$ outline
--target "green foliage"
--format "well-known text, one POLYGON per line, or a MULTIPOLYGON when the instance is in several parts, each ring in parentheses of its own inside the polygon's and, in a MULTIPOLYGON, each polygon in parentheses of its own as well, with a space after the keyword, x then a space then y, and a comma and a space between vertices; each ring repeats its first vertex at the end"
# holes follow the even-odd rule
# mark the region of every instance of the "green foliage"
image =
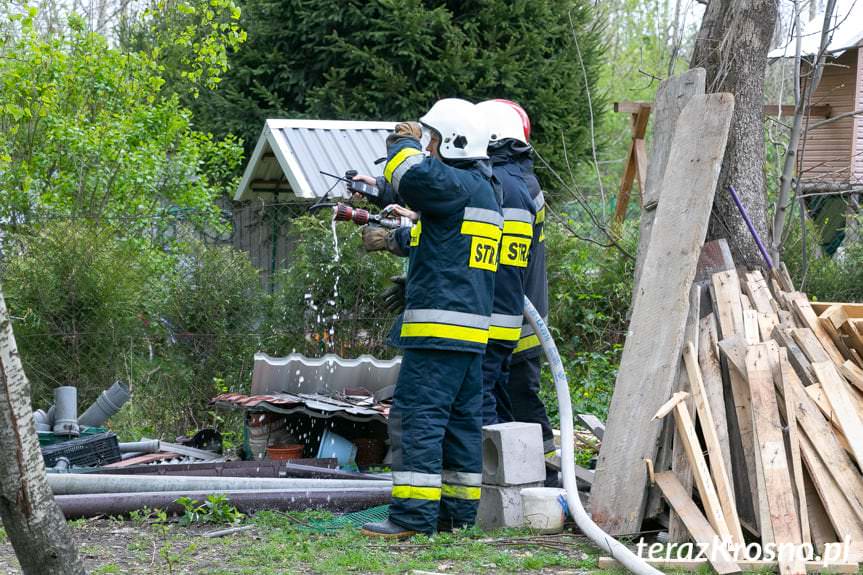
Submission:
POLYGON ((239 522, 246 516, 233 506, 225 495, 217 494, 210 494, 203 503, 187 497, 179 497, 176 502, 183 507, 184 513, 180 519, 180 525, 201 524, 234 524, 239 522))
POLYGON ((166 524, 168 520, 166 511, 162 509, 152 509, 146 506, 140 509, 130 511, 129 516, 130 520, 138 526, 151 525, 159 525, 166 524))
POLYGON ((132 436, 161 435, 169 430, 184 433, 210 424, 231 433, 239 427, 239 416, 209 409, 208 401, 217 394, 229 392, 248 393, 254 353, 260 349, 259 326, 266 313, 268 300, 255 270, 244 253, 227 246, 210 246, 197 241, 182 242, 182 250, 172 260, 172 265, 158 280, 158 286, 149 305, 148 322, 160 336, 154 339, 132 359, 130 370, 134 377, 137 394, 122 416, 114 418, 114 425, 132 436))
POLYGON ((315 216, 303 216, 292 220, 291 236, 297 239, 288 267, 279 274, 276 284, 266 349, 272 354, 285 354, 295 350, 313 357, 334 352, 346 358, 368 353, 381 357, 392 356, 396 351, 385 346, 385 339, 394 317, 383 309, 378 296, 389 284, 390 277, 402 274, 404 260, 384 252, 368 254, 362 250, 360 229, 349 223, 338 223, 336 227, 340 256, 336 261, 330 212, 315 216))
MULTIPOLYGON (((803 290, 812 298, 824 301, 855 302, 863 302, 863 241, 846 241, 833 257, 819 254, 820 231, 810 222, 807 229, 807 261, 805 276, 802 255, 800 227, 796 221, 791 221, 789 237, 784 244, 783 261, 787 266, 797 289, 803 290)), ((863 219, 858 217, 855 225, 858 230, 863 219)))
POLYGON ((201 89, 212 90, 218 87, 223 73, 227 71, 229 54, 237 49, 246 38, 246 33, 239 25, 241 10, 233 0, 151 0, 147 8, 134 19, 124 21, 120 33, 121 42, 127 51, 139 51, 149 53, 158 64, 168 82, 169 89, 176 93, 186 102, 197 97, 201 89))
POLYGON ((191 129, 190 114, 180 106, 176 97, 165 97, 162 88, 164 81, 159 64, 146 53, 125 53, 110 47, 105 37, 85 30, 79 18, 69 18, 69 30, 44 37, 35 30, 32 9, 29 16, 15 17, 17 31, 3 38, 2 52, 15 56, 0 58, 0 194, 0 220, 8 230, 47 219, 82 218, 112 220, 125 226, 129 234, 167 230, 171 222, 183 219, 218 227, 219 223, 214 200, 225 191, 218 179, 238 166, 241 152, 232 139, 220 141, 191 129))
MULTIPOLYGON (((248 150, 253 146, 265 119, 278 116, 347 119, 401 120, 416 119, 439 98, 458 96, 477 101, 500 96, 519 101, 531 115, 535 145, 560 170, 564 166, 563 141, 571 161, 586 157, 590 144, 586 88, 594 89, 599 70, 602 31, 587 0, 475 0, 458 2, 435 0, 312 0, 245 0, 241 24, 248 32, 248 42, 232 57, 220 91, 202 95, 194 107, 198 123, 217 134, 232 133, 243 136, 248 150)), ((598 120, 604 107, 602 97, 593 91, 593 107, 598 120)))
POLYGON ((31 382, 34 403, 44 405, 52 402, 52 388, 58 385, 73 385, 79 387, 80 404, 93 399, 116 378, 123 377, 125 363, 147 330, 141 316, 148 297, 147 285, 158 269, 149 253, 140 251, 138 243, 118 238, 114 229, 79 222, 73 223, 62 221, 45 227, 36 235, 17 235, 15 244, 10 243, 6 254, 3 287, 15 321, 14 329, 24 365, 31 382))
MULTIPOLYGON (((567 233, 559 223, 550 220, 546 226, 549 277, 550 325, 567 373, 574 411, 595 414, 605 418, 613 389, 625 333, 632 289, 632 263, 624 259, 612 250, 584 242, 567 233)), ((558 425, 557 403, 554 386, 548 371, 544 369, 541 393, 553 424, 558 425)))

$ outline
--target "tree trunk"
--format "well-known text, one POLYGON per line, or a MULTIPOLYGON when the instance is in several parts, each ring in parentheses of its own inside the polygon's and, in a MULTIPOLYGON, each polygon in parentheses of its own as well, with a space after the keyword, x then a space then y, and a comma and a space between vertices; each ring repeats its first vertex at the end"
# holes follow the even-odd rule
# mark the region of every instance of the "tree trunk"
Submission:
POLYGON ((759 234, 768 246, 770 239, 767 221, 767 200, 765 191, 764 168, 763 88, 767 56, 777 16, 776 0, 710 0, 697 37, 690 67, 705 67, 707 74, 707 92, 731 92, 735 98, 735 109, 716 194, 708 234, 708 240, 724 238, 728 241, 737 264, 754 268, 766 266, 757 247, 727 190, 734 185, 759 234))
POLYGON ((85 573, 64 517, 54 500, 47 482, 30 403, 30 387, 22 368, 5 302, 0 291, 0 516, 24 573, 28 575, 76 575, 85 573))

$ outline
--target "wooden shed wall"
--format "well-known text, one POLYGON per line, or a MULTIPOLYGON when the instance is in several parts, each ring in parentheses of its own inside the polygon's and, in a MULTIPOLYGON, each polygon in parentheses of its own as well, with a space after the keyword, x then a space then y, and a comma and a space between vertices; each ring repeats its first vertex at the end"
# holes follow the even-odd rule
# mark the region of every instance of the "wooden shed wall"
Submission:
MULTIPOLYGON (((853 170, 853 179, 855 183, 863 183, 863 116, 859 115, 854 118, 855 129, 854 127, 855 136, 854 145, 852 150, 853 170)), ((858 48, 857 53, 856 95, 855 100, 856 103, 855 110, 863 110, 863 49, 858 48)))
MULTIPOLYGON (((848 117, 818 129, 810 131, 805 140, 805 149, 798 167, 802 181, 816 181, 847 182, 851 179, 852 151, 854 144, 855 117, 848 117)), ((858 49, 847 51, 835 60, 831 60, 824 70, 821 82, 813 96, 812 105, 822 105, 827 104, 831 106, 831 116, 837 115, 855 110, 855 99, 858 95, 858 65, 858 49)), ((809 121, 813 123, 825 118, 812 116, 809 121)), ((861 138, 861 131, 857 130, 857 136, 861 138)))
POLYGON ((263 285, 269 288, 273 255, 274 217, 276 230, 275 270, 280 270, 286 267, 293 248, 289 236, 289 232, 292 218, 304 210, 305 206, 271 205, 258 201, 233 204, 233 224, 232 245, 237 249, 247 252, 252 263, 259 270, 263 285))

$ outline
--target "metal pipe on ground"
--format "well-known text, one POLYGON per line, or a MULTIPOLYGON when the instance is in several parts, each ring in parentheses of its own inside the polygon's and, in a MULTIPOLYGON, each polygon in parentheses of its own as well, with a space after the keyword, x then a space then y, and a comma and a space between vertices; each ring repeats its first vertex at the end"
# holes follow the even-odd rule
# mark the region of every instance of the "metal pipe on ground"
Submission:
POLYGON ((390 501, 390 487, 372 487, 361 489, 249 490, 225 491, 187 491, 57 495, 55 499, 67 519, 125 514, 146 507, 152 509, 163 509, 170 513, 182 513, 185 509, 175 501, 182 496, 204 502, 209 495, 217 494, 224 495, 229 503, 245 514, 265 509, 269 510, 290 511, 315 509, 336 512, 352 512, 384 504, 390 501))
POLYGON ((213 477, 122 475, 101 475, 70 473, 68 474, 49 474, 48 479, 49 485, 55 495, 110 493, 111 494, 141 492, 255 490, 279 490, 326 489, 333 490, 370 488, 374 487, 391 488, 391 482, 382 480, 269 478, 213 477))
MULTIPOLYGON (((173 464, 141 465, 118 468, 104 467, 85 472, 89 474, 131 475, 191 476, 224 477, 300 478, 380 480, 389 480, 388 475, 353 472, 317 466, 270 460, 255 461, 207 462, 173 464)), ((128 454, 124 453, 124 460, 128 454)))

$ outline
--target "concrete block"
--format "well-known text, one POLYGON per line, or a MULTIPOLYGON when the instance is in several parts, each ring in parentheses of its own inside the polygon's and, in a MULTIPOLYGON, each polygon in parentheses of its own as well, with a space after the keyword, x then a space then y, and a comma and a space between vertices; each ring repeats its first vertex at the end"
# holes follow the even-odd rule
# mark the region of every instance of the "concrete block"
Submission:
MULTIPOLYGON (((513 528, 522 527, 524 523, 523 507, 521 495, 521 491, 525 486, 515 486, 509 487, 483 484, 482 491, 477 513, 476 523, 482 530, 490 530, 502 528, 513 528)), ((528 485, 530 487, 539 487, 542 483, 528 485)))
POLYGON ((508 422, 483 427, 483 484, 503 486, 525 486, 530 483, 545 482, 546 472, 541 428, 538 423, 508 422))

